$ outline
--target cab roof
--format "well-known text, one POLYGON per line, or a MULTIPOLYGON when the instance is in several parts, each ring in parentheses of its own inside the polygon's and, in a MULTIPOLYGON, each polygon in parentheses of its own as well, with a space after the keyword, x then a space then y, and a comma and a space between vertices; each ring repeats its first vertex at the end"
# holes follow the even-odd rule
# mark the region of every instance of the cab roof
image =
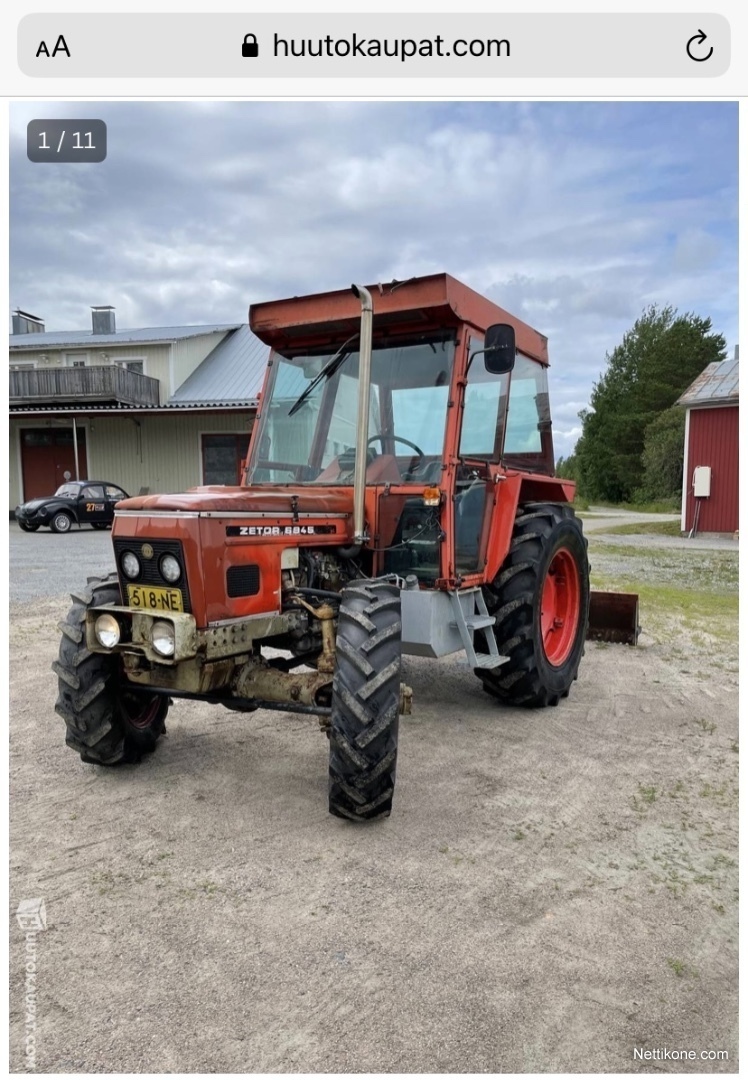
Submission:
MULTIPOLYGON (((548 364, 547 338, 518 318, 448 274, 442 273, 408 280, 367 286, 372 296, 374 316, 374 333, 385 328, 411 332, 466 323, 481 333, 496 322, 514 325, 518 350, 544 364, 548 364)), ((353 335, 359 327, 361 307, 351 288, 256 304, 249 308, 250 329, 264 342, 273 348, 294 347, 327 334, 334 338, 353 335)))

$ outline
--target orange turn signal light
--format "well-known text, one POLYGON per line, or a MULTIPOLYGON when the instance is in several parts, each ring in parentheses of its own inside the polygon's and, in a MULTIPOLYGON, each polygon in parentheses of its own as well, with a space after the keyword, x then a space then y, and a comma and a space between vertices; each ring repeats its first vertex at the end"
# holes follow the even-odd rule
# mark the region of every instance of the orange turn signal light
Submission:
POLYGON ((428 487, 424 489, 423 496, 424 504, 428 506, 439 506, 441 499, 441 490, 437 487, 428 487))

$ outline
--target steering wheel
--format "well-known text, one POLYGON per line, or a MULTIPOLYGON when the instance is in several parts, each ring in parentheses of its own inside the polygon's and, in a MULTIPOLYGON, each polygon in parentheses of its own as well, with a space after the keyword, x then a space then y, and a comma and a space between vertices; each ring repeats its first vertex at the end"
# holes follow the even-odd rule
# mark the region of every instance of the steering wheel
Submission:
POLYGON ((377 434, 370 437, 367 442, 367 448, 370 443, 379 440, 382 444, 382 449, 384 449, 384 442, 385 438, 394 440, 394 441, 406 444, 416 452, 420 459, 423 459, 425 455, 423 451, 414 443, 407 439, 396 435, 389 435, 377 434))

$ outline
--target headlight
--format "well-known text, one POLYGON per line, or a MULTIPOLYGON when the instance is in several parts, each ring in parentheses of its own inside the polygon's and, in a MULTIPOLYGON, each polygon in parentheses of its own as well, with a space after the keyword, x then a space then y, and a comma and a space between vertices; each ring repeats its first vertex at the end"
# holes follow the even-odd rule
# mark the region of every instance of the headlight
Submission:
POLYGON ((166 554, 161 559, 159 565, 161 574, 165 580, 172 584, 176 583, 181 578, 181 567, 177 559, 172 554, 166 554))
POLYGON ((121 566, 124 573, 128 578, 133 579, 139 576, 141 569, 140 563, 135 554, 129 551, 125 551, 121 558, 121 566))
POLYGON ((114 616, 107 614, 102 614, 96 620, 94 629, 97 640, 104 648, 110 649, 115 647, 119 643, 121 632, 119 624, 117 620, 114 616))
POLYGON ((151 633, 151 639, 154 650, 164 656, 168 657, 174 655, 175 647, 175 637, 174 628, 172 624, 162 620, 154 622, 151 633))

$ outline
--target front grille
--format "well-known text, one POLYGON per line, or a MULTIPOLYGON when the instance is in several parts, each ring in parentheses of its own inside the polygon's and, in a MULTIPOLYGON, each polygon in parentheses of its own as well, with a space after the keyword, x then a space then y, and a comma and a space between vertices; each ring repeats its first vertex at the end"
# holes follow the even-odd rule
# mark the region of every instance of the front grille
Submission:
POLYGON ((123 603, 127 604, 127 591, 126 586, 130 584, 147 585, 180 590, 182 594, 184 612, 191 613, 191 606, 183 552, 181 542, 170 540, 150 540, 139 537, 125 539, 119 538, 113 540, 118 575, 122 589, 123 603), (182 576, 175 585, 167 581, 160 574, 159 563, 160 557, 168 553, 176 557, 182 568, 182 576), (141 565, 141 573, 136 579, 129 579, 121 570, 121 557, 125 551, 133 551, 141 565), (141 551, 145 543, 153 549, 153 555, 146 559, 141 551))
POLYGON ((236 566, 228 568, 226 576, 228 597, 234 598, 257 595, 260 590, 260 577, 259 566, 252 564, 236 566))

